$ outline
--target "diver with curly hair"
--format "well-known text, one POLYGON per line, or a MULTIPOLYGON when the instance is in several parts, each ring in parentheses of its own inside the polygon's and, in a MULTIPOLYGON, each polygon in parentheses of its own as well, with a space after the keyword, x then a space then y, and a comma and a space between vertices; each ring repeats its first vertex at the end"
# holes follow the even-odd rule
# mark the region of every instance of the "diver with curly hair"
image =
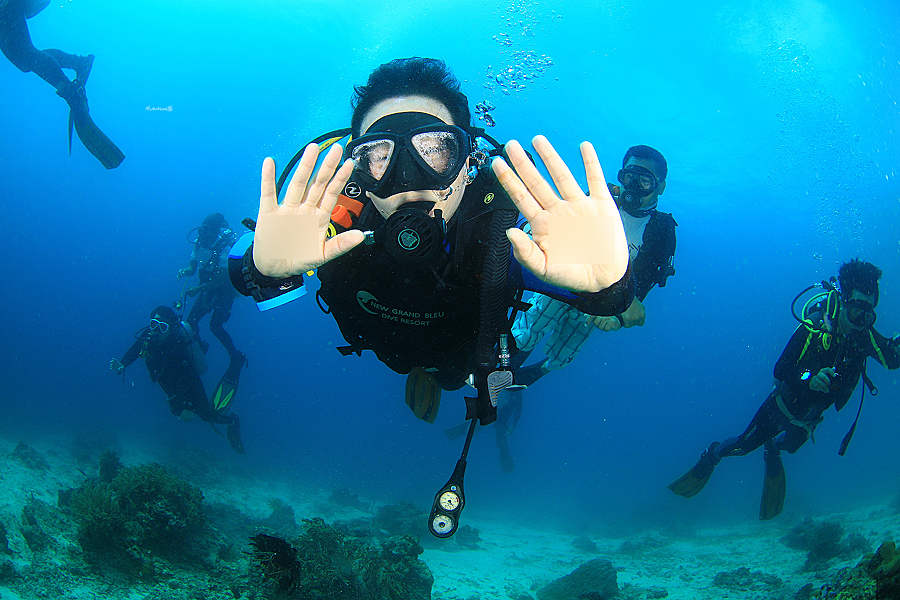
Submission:
MULTIPOLYGON (((811 299, 798 319, 800 323, 774 367, 775 386, 742 435, 710 444, 694 467, 668 486, 675 494, 689 498, 700 492, 723 457, 743 456, 764 445, 765 474, 759 519, 766 520, 776 517, 782 510, 786 493, 785 474, 780 455, 782 449, 792 454, 814 436, 815 429, 823 420, 823 413, 833 405, 838 412, 844 407, 862 377, 869 390, 875 389, 865 372, 866 359, 873 358, 890 370, 900 368, 900 336, 889 339, 874 330, 879 293, 878 281, 883 272, 873 264, 856 259, 840 266, 838 277, 822 284, 824 291, 811 299)), ((842 456, 856 427, 855 421, 838 451, 842 456)))

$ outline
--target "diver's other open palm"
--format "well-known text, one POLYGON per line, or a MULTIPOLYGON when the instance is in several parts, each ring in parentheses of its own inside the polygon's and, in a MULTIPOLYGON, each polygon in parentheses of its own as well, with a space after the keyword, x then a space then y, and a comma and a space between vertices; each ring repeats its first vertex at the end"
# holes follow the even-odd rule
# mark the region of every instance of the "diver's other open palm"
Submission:
POLYGON ((296 275, 314 269, 347 252, 364 240, 363 233, 355 228, 327 239, 328 225, 339 195, 352 173, 353 165, 349 160, 340 165, 342 149, 338 144, 332 145, 317 173, 312 178, 319 153, 318 145, 310 144, 305 150, 288 186, 283 202, 279 205, 276 192, 274 160, 266 157, 262 168, 260 204, 253 253, 254 264, 263 275, 280 278, 296 275), (302 254, 288 252, 290 259, 280 249, 291 246, 297 236, 308 236, 302 254), (280 219, 277 217, 291 217, 304 216, 308 219, 280 219))
POLYGON ((622 278, 628 266, 628 248, 621 219, 615 204, 609 193, 596 152, 590 142, 583 142, 580 148, 585 168, 590 196, 585 194, 562 159, 544 136, 536 136, 532 143, 545 165, 560 195, 553 190, 530 160, 520 144, 513 140, 506 145, 506 152, 516 172, 501 158, 495 159, 493 169, 502 185, 531 226, 532 238, 519 229, 509 229, 507 234, 512 244, 516 259, 543 281, 575 292, 595 292, 605 289, 622 278), (563 242, 581 247, 596 246, 596 241, 600 239, 602 250, 591 263, 557 262, 550 261, 550 222, 553 217, 593 217, 587 220, 594 226, 584 239, 555 239, 554 243, 563 242))

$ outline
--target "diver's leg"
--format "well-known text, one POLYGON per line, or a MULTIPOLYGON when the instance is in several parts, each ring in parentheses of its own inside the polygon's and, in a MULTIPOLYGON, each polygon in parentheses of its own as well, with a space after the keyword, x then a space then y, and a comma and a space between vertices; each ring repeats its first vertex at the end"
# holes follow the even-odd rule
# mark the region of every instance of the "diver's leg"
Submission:
POLYGON ((553 335, 549 339, 545 348, 545 353, 548 358, 546 368, 550 370, 560 369, 572 362, 595 329, 592 321, 588 321, 583 313, 568 306, 566 311, 558 316, 553 335))
POLYGON ((50 54, 41 51, 35 48, 30 37, 26 20, 24 14, 15 12, 9 9, 0 11, 0 50, 14 66, 23 72, 33 72, 51 85, 58 91, 65 91, 70 82, 63 72, 57 60, 50 54))
POLYGON ((584 344, 590 336, 594 329, 593 324, 586 322, 582 313, 567 306, 565 310, 553 310, 553 331, 544 350, 548 358, 543 362, 514 370, 514 383, 520 385, 531 386, 541 378, 552 371, 560 369, 570 363, 577 355, 584 344))
POLYGON ((785 430, 786 421, 775 400, 776 392, 772 392, 758 410, 745 431, 738 437, 727 439, 715 449, 716 458, 735 456, 743 456, 755 450, 785 430))
POLYGON ((514 370, 514 376, 513 378, 514 384, 528 387, 532 385, 545 375, 552 371, 547 367, 549 360, 547 360, 514 370))
POLYGON ((210 308, 205 300, 206 294, 201 293, 195 300, 192 305, 185 322, 190 325, 203 352, 205 354, 209 347, 209 343, 202 340, 200 334, 199 322, 205 315, 209 313, 210 308))
POLYGON ((498 420, 495 424, 496 443, 500 456, 502 472, 508 473, 514 471, 514 462, 508 447, 507 434, 507 422, 502 423, 498 420))
MULTIPOLYGON (((775 440, 777 450, 784 450, 791 454, 795 453, 798 449, 808 441, 810 437, 809 433, 806 429, 791 424, 787 427, 784 435, 775 440)), ((816 427, 813 424, 813 429, 816 427)))
POLYGON ((214 306, 210 320, 209 326, 210 330, 226 350, 231 357, 241 354, 235 347, 232 339, 223 326, 230 318, 233 301, 234 297, 228 294, 227 298, 220 298, 214 306))
POLYGON ((226 438, 234 450, 241 454, 245 453, 240 434, 240 419, 235 413, 223 414, 212 409, 206 400, 201 404, 198 397, 195 405, 197 409, 195 412, 202 420, 209 423, 227 425, 226 438))
POLYGON ((777 416, 781 414, 775 402, 775 391, 766 400, 757 412, 747 429, 740 436, 727 439, 722 443, 714 442, 704 451, 695 465, 683 475, 667 486, 676 494, 688 498, 699 493, 707 483, 719 461, 726 456, 742 456, 761 446, 780 432, 782 422, 777 416))
POLYGON ((84 56, 69 54, 57 49, 44 49, 43 52, 53 57, 61 68, 74 70, 76 74, 76 80, 83 85, 89 76, 94 59, 94 55, 91 54, 84 56))
POLYGON ((510 360, 509 369, 515 370, 521 367, 526 361, 532 352, 532 350, 519 350, 510 360))
POLYGON ((567 305, 559 301, 540 294, 535 294, 531 299, 533 305, 529 310, 518 316, 512 330, 518 346, 521 351, 531 351, 544 336, 546 332, 554 327, 556 323, 564 314, 567 305))

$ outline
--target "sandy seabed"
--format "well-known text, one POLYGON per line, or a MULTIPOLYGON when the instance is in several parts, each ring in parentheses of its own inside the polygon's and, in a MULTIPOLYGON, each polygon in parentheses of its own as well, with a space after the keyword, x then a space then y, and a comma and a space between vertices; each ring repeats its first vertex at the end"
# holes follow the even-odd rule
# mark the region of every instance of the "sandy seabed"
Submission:
MULTIPOLYGON (((755 524, 691 530, 689 537, 649 529, 626 537, 589 537, 587 547, 575 545, 571 534, 467 518, 465 523, 477 529, 480 537, 476 550, 449 543, 438 549, 426 547, 421 557, 434 575, 432 598, 444 600, 523 600, 537 597, 540 588, 595 558, 610 560, 616 570, 621 599, 667 598, 675 600, 762 599, 793 599, 805 584, 817 591, 830 582, 840 569, 857 565, 863 552, 827 561, 812 570, 804 569, 808 552, 789 548, 780 540, 796 522, 763 528, 755 524), (745 567, 742 585, 715 580, 720 573, 731 574, 745 567)), ((19 531, 24 509, 32 498, 56 509, 59 490, 77 487, 96 471, 96 465, 78 465, 71 453, 71 440, 33 439, 28 443, 46 463, 46 468, 30 468, 12 455, 19 441, 0 437, 0 520, 5 525, 8 553, 0 540, 0 560, 13 564, 15 575, 0 573, 0 600, 56 598, 62 588, 66 598, 152 599, 166 597, 159 589, 161 583, 110 584, 88 569, 67 566, 82 552, 74 536, 56 535, 49 552, 31 552, 19 531), (49 580, 67 570, 67 577, 59 582, 49 580), (42 587, 39 573, 47 574, 47 585, 42 587)), ((228 471, 198 478, 178 474, 202 490, 207 503, 226 503, 257 519, 266 518, 273 497, 293 506, 297 519, 321 516, 328 522, 366 518, 372 515, 353 508, 329 506, 325 492, 291 489, 288 485, 243 478, 243 474, 228 471)), ((851 513, 829 515, 816 521, 838 521, 846 533, 864 537, 870 551, 896 536, 900 523, 895 507, 874 506, 851 513)), ((225 584, 206 587, 196 598, 249 598, 258 596, 245 588, 237 594, 225 584)), ((120 449, 126 466, 164 461, 136 448, 120 449)), ((246 560, 230 574, 240 578, 240 568, 247 568, 246 560)))

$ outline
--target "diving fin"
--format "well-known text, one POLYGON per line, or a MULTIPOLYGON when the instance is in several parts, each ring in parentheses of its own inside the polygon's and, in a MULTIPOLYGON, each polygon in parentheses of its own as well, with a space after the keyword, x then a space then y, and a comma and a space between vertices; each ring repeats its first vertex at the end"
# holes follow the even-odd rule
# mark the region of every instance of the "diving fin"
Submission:
POLYGON ((445 433, 450 440, 457 439, 465 435, 469 427, 469 422, 463 422, 463 423, 445 430, 445 433))
POLYGON ((85 86, 90 75, 95 58, 94 54, 90 54, 79 57, 80 61, 75 67, 76 81, 85 86))
POLYGON ((496 425, 496 444, 500 454, 501 468, 504 473, 511 473, 514 469, 514 462, 508 446, 507 437, 504 426, 496 425))
POLYGON ((407 376, 405 391, 405 402, 413 412, 415 416, 429 423, 434 423, 438 412, 441 396, 441 388, 430 374, 423 367, 414 367, 407 376))
POLYGON ((765 469, 764 481, 759 516, 760 520, 770 520, 782 513, 786 494, 786 480, 784 467, 780 455, 780 451, 775 447, 775 443, 771 440, 766 443, 764 451, 765 469))
POLYGON ((233 415, 234 419, 227 427, 227 439, 234 450, 240 454, 246 454, 240 437, 240 422, 237 415, 233 415))
POLYGON ((70 107, 68 124, 69 144, 69 153, 71 154, 73 127, 86 149, 98 159, 105 168, 110 169, 117 168, 126 157, 121 151, 97 126, 90 117, 85 91, 82 83, 75 81, 62 93, 56 92, 66 100, 70 107))
POLYGON ((228 412, 233 404, 237 390, 241 368, 248 364, 246 357, 243 353, 238 352, 231 357, 229 366, 217 385, 210 399, 210 403, 213 409, 218 412, 224 414, 228 412))
POLYGON ((685 498, 691 498, 700 492, 709 480, 719 459, 715 454, 715 450, 720 444, 714 441, 710 446, 701 456, 697 463, 688 471, 669 485, 668 488, 674 493, 685 498))

